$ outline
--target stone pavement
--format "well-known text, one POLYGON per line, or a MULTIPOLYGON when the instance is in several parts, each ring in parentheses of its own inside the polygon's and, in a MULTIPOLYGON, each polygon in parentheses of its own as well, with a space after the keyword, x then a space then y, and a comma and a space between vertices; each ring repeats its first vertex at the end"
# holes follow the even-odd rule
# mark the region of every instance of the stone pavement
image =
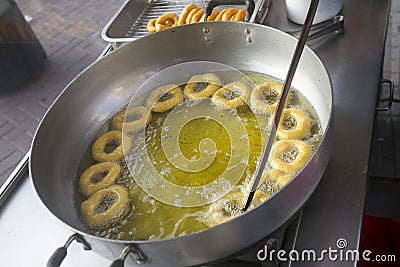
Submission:
MULTIPOLYGON (((106 45, 100 36, 100 32, 106 23, 115 13, 122 4, 123 0, 34 0, 16 0, 19 7, 31 25, 47 54, 47 63, 42 73, 31 83, 24 88, 0 95, 0 186, 29 148, 34 133, 41 118, 46 110, 69 81, 97 58, 106 45)), ((396 85, 395 97, 400 100, 399 84, 400 64, 400 0, 393 0, 391 16, 389 25, 383 77, 392 79, 396 85)), ((382 113, 380 117, 389 122, 392 128, 392 139, 400 134, 400 104, 396 103, 391 111, 382 113)), ((400 163, 400 142, 390 146, 390 152, 380 150, 384 157, 393 165, 394 161, 400 163), (395 154, 391 153, 394 148, 398 149, 395 154)), ((376 167, 378 172, 382 167, 386 169, 387 163, 376 167)), ((400 165, 396 172, 400 176, 400 165)), ((379 135, 385 136, 386 132, 379 135)))
POLYGON ((49 106, 68 83, 72 79, 97 58, 107 44, 100 36, 101 30, 122 4, 124 0, 56 0, 16 0, 17 4, 38 38, 47 54, 47 63, 41 74, 33 81, 25 87, 5 93, 0 93, 0 185, 5 181, 22 157, 29 149, 32 138, 40 120, 49 106))

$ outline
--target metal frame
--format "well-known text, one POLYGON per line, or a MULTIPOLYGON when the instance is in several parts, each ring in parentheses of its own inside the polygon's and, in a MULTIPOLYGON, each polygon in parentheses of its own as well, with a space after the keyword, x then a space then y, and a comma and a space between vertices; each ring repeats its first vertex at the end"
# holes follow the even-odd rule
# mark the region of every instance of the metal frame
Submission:
MULTIPOLYGON (((166 12, 173 12, 179 14, 182 9, 189 3, 193 2, 199 6, 206 6, 207 1, 203 0, 193 0, 195 1, 182 0, 178 1, 162 0, 149 1, 147 4, 139 0, 131 1, 127 0, 105 26, 102 30, 101 37, 106 41, 113 44, 113 47, 118 47, 125 43, 133 41, 144 36, 148 35, 146 27, 149 20, 157 17, 166 12), (120 25, 123 20, 124 23, 125 31, 121 30, 120 25), (129 28, 125 26, 129 24, 129 28), (121 33, 116 34, 118 31, 121 33), (126 21, 128 19, 131 21, 126 21)), ((255 3, 255 8, 256 12, 253 13, 248 22, 255 22, 262 23, 267 15, 271 1, 272 0, 257 0, 255 3)))
POLYGON ((30 153, 30 151, 28 151, 23 158, 18 164, 17 166, 2 186, 1 185, 0 192, 0 208, 5 204, 8 198, 16 188, 20 182, 21 182, 28 172, 28 165, 30 153))

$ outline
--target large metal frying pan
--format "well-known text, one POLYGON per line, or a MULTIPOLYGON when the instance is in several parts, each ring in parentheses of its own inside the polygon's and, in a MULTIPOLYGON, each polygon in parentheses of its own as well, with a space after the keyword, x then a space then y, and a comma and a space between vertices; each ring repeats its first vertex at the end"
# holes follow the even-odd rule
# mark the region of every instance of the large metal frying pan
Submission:
POLYGON ((130 246, 130 252, 125 262, 129 266, 137 264, 137 260, 146 266, 190 266, 216 261, 234 254, 263 239, 290 219, 306 202, 319 183, 328 163, 332 142, 333 104, 331 83, 327 72, 319 58, 306 46, 292 84, 298 89, 311 101, 321 120, 324 134, 323 139, 308 163, 290 183, 263 204, 226 223, 201 232, 180 237, 157 241, 118 241, 99 238, 86 233, 74 206, 74 181, 79 162, 83 154, 104 122, 129 101, 133 89, 137 87, 153 74, 174 64, 199 60, 220 62, 241 70, 257 71, 284 79, 297 41, 296 39, 280 31, 261 25, 247 23, 225 22, 213 22, 192 24, 159 32, 133 42, 117 50, 90 66, 71 82, 51 107, 43 119, 34 138, 30 162, 30 171, 34 186, 39 197, 50 212, 85 240, 96 253, 110 259, 116 259, 125 247, 130 246))

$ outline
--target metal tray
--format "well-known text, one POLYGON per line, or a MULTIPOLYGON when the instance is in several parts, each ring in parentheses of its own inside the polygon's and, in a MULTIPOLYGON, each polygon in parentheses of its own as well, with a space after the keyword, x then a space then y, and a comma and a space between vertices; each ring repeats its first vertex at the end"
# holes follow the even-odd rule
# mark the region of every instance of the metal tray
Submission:
MULTIPOLYGON (((148 21, 161 15, 167 12, 173 12, 179 15, 185 6, 190 3, 195 3, 197 6, 205 8, 207 4, 208 0, 181 0, 177 1, 161 0, 146 1, 144 0, 127 0, 105 26, 101 33, 102 38, 106 41, 112 44, 113 48, 117 48, 123 44, 145 36, 148 34, 146 28, 148 21)), ((250 19, 250 22, 262 22, 267 12, 268 7, 267 3, 271 0, 256 0, 255 12, 250 19)))

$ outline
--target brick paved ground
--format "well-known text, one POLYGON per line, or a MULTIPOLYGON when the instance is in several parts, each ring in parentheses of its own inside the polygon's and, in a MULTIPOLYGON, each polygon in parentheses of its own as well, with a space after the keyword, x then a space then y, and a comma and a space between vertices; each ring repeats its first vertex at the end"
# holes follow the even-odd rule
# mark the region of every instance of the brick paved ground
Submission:
MULTIPOLYGON (((123 0, 56 0, 15 0, 22 12, 29 20, 32 27, 47 53, 47 64, 43 72, 36 80, 26 87, 6 95, 0 95, 0 185, 5 180, 30 146, 31 140, 40 119, 46 110, 55 98, 71 79, 79 73, 88 65, 95 60, 106 44, 100 37, 99 32, 123 2, 123 0)), ((396 85, 396 98, 400 99, 399 85, 400 61, 400 0, 393 0, 390 24, 388 31, 386 57, 384 69, 384 77, 392 79, 396 85)), ((381 117, 393 126, 390 130, 394 132, 396 136, 400 135, 400 104, 396 104, 390 112, 382 113, 381 117)), ((383 152, 383 156, 391 162, 400 162, 400 141, 390 147, 390 152, 383 152), (392 149, 397 146, 397 154, 393 156, 392 149)), ((377 172, 381 168, 384 164, 377 167, 377 172)), ((400 175, 400 165, 398 169, 400 175)))
POLYGON ((100 31, 122 4, 123 0, 38 0, 15 0, 18 6, 29 22, 47 54, 47 63, 42 73, 31 83, 24 88, 6 93, 0 93, 0 186, 13 170, 13 169, 29 148, 35 130, 41 118, 49 106, 69 81, 95 60, 107 44, 100 38, 100 31))

